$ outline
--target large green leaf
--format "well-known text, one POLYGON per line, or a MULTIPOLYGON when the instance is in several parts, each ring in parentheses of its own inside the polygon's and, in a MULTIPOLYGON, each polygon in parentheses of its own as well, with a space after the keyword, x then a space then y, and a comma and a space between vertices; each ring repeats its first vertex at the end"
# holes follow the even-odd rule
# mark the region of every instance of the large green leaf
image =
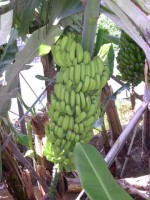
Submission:
POLYGON ((25 64, 32 62, 35 57, 46 54, 50 51, 51 47, 51 46, 55 41, 57 36, 58 37, 62 32, 62 30, 57 26, 53 26, 48 32, 46 27, 43 27, 33 33, 30 38, 27 44, 24 49, 16 54, 16 58, 15 63, 9 66, 8 65, 8 69, 6 77, 7 82, 7 86, 2 88, 1 90, 1 94, 3 97, 4 98, 0 99, 0 107, 4 107, 3 106, 6 102, 5 96, 9 96, 7 94, 12 90, 14 90, 14 82, 12 81, 16 80, 18 73, 25 68, 25 64), (46 48, 43 48, 43 45, 46 45, 46 48), (42 47, 42 52, 41 49, 41 45, 42 47))
POLYGON ((122 187, 118 185, 118 184, 113 177, 108 169, 108 168, 103 158, 96 149, 92 146, 88 144, 83 144, 77 143, 74 150, 74 155, 75 165, 81 181, 81 183, 86 193, 91 200, 132 200, 128 193, 126 193, 122 187))

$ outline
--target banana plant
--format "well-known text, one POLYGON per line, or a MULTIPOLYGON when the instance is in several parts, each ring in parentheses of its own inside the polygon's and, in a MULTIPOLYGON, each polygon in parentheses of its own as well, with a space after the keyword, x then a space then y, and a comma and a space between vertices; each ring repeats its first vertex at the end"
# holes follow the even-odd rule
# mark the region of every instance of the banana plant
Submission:
MULTIPOLYGON (((125 4, 122 0, 111 0, 113 1, 108 0, 104 0, 101 9, 102 7, 102 12, 106 15, 122 28, 143 50, 145 53, 146 59, 144 75, 145 75, 145 86, 144 101, 149 102, 150 102, 149 93, 150 93, 149 86, 149 81, 148 83, 149 75, 150 55, 150 25, 149 12, 150 14, 149 8, 149 4, 148 0, 144 1, 138 0, 130 1, 132 0, 127 0, 125 4)), ((149 114, 147 114, 148 110, 145 112, 144 123, 144 137, 147 144, 148 144, 150 140, 150 136, 148 135, 149 131, 149 123, 150 123, 148 118, 149 114)), ((146 145, 147 147, 150 145, 146 145)))

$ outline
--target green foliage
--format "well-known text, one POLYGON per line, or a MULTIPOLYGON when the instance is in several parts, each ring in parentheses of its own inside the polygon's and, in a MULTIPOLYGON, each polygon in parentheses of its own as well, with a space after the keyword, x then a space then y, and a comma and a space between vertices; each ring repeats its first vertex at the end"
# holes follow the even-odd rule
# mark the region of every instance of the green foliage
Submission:
POLYGON ((14 25, 17 25, 18 30, 19 28, 19 32, 22 36, 30 32, 31 31, 32 32, 36 30, 45 25, 48 27, 46 28, 51 28, 54 22, 57 23, 61 20, 69 16, 79 13, 83 10, 82 2, 79 0, 69 0, 71 1, 63 0, 61 2, 61 6, 59 0, 54 0, 56 1, 50 0, 29 0, 28 2, 22 1, 24 0, 19 0, 20 5, 17 5, 14 15, 14 25))
POLYGON ((17 46, 16 41, 18 34, 18 33, 16 29, 12 29, 12 31, 11 31, 9 40, 7 44, 4 48, 3 53, 1 56, 0 61, 0 75, 7 69, 8 65, 12 63, 15 59, 15 56, 18 50, 17 46))
POLYGON ((101 14, 98 21, 98 25, 99 27, 103 27, 103 29, 107 30, 109 34, 113 36, 117 36, 120 37, 121 32, 119 27, 110 19, 104 15, 102 14, 101 14))
POLYGON ((0 88, 0 96, 4 97, 2 98, 0 98, 0 108, 7 107, 1 111, 6 114, 10 107, 10 99, 13 97, 15 97, 17 76, 18 75, 20 71, 24 69, 26 64, 32 62, 35 57, 39 56, 39 52, 41 56, 41 54, 39 51, 40 45, 49 45, 49 47, 42 51, 42 54, 46 54, 50 51, 51 47, 51 46, 55 41, 57 36, 58 37, 62 32, 62 30, 57 26, 53 26, 48 32, 46 27, 43 27, 38 30, 32 34, 27 44, 23 50, 18 52, 16 55, 16 57, 15 62, 7 67, 8 68, 6 76, 7 84, 5 87, 0 88), (4 106, 9 103, 9 106, 4 106))
POLYGON ((109 33, 107 29, 103 29, 105 28, 101 26, 100 27, 98 30, 96 37, 96 41, 95 46, 94 55, 95 57, 98 53, 102 45, 108 43, 108 41, 104 38, 105 34, 108 34, 109 33))
POLYGON ((77 143, 75 148, 74 151, 74 155, 75 165, 81 181, 81 183, 86 193, 91 200, 96 200, 100 199, 105 200, 115 200, 119 199, 124 200, 132 200, 128 193, 125 192, 122 187, 118 185, 118 184, 113 177, 108 169, 106 164, 103 158, 95 148, 87 144, 83 144, 77 143))
POLYGON ((31 0, 28 0, 24 6, 25 6, 23 10, 23 12, 21 18, 20 24, 21 26, 17 28, 20 28, 20 34, 27 33, 28 33, 28 30, 34 15, 35 9, 37 7, 39 0, 33 0, 35 1, 31 0))

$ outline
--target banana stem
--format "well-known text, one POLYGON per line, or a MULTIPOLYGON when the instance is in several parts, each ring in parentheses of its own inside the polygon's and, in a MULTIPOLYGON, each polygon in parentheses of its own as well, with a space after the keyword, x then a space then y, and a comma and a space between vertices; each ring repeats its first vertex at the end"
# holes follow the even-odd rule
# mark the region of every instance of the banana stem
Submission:
POLYGON ((50 198, 51 200, 55 200, 55 196, 56 188, 58 183, 60 172, 57 168, 57 167, 54 166, 53 168, 53 172, 52 177, 50 189, 50 198))
POLYGON ((83 29, 82 34, 82 45, 83 49, 89 51, 91 55, 92 55, 94 47, 95 36, 96 34, 97 22, 99 15, 99 9, 100 5, 99 0, 87 0, 86 3, 86 5, 84 15, 83 29))

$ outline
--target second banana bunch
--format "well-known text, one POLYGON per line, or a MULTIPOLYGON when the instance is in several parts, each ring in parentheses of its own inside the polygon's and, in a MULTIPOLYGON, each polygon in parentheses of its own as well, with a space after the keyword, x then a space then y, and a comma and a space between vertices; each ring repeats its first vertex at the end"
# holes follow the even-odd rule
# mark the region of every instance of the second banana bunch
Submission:
POLYGON ((49 110, 50 120, 50 124, 46 127, 47 143, 51 149, 51 155, 47 158, 57 164, 60 170, 65 170, 69 171, 72 170, 73 164, 73 155, 72 153, 75 146, 76 142, 85 143, 89 142, 92 136, 93 125, 96 121, 100 115, 100 96, 102 88, 105 86, 109 78, 109 71, 108 67, 104 65, 101 59, 97 56, 92 59, 88 51, 83 51, 81 44, 76 42, 73 37, 69 36, 64 36, 63 38, 58 40, 56 44, 52 46, 52 51, 55 63, 60 67, 60 71, 57 73, 56 82, 53 95, 51 97, 51 105, 49 110))

